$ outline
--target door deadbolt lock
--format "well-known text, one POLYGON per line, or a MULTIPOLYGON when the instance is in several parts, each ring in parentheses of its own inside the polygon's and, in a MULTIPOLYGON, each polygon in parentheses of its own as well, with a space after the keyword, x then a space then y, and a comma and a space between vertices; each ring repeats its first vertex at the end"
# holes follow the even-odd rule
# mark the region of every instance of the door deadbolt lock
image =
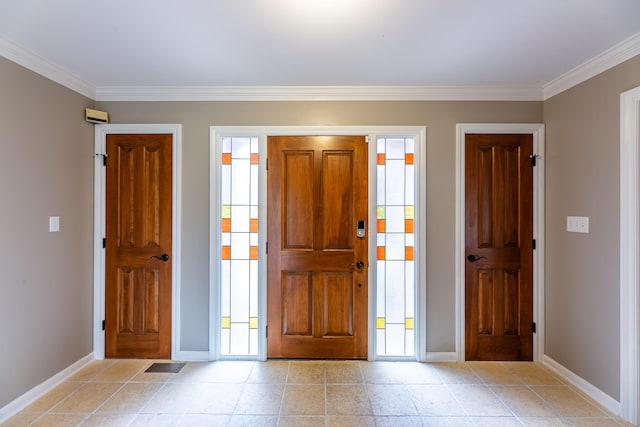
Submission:
POLYGON ((364 238, 366 234, 366 222, 363 220, 358 220, 357 223, 356 236, 359 238, 364 238))

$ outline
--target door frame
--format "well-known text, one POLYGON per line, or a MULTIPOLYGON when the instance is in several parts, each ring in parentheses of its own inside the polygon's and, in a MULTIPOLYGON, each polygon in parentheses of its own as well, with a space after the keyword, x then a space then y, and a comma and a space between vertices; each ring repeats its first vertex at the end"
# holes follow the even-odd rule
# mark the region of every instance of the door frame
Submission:
MULTIPOLYGON (((362 126, 210 126, 210 133, 210 220, 210 252, 212 260, 219 260, 220 209, 219 180, 219 171, 216 166, 221 163, 220 138, 228 136, 257 136, 259 140, 260 193, 259 198, 259 251, 262 256, 259 265, 259 293, 258 302, 260 311, 258 320, 260 331, 258 356, 252 358, 265 361, 267 357, 266 350, 267 346, 265 325, 267 317, 267 277, 265 253, 267 207, 266 202, 267 179, 266 164, 266 145, 268 136, 321 135, 364 135, 368 137, 369 144, 368 159, 369 169, 368 182, 369 204, 368 212, 370 220, 367 227, 369 235, 369 260, 376 260, 376 248, 375 244, 376 224, 371 218, 376 218, 376 207, 374 201, 376 197, 376 136, 411 136, 415 137, 416 192, 416 219, 415 230, 416 240, 415 255, 416 259, 422 259, 426 252, 426 126, 362 126)), ((416 311, 415 334, 418 338, 415 343, 415 361, 427 361, 426 339, 426 263, 416 263, 416 311)), ((217 262, 210 262, 210 317, 209 360, 232 359, 240 359, 236 356, 228 357, 219 355, 220 320, 218 315, 220 286, 217 274, 218 268, 217 262)), ((370 262, 368 276, 369 289, 368 298, 368 360, 375 360, 376 331, 375 312, 375 294, 376 262, 370 262)))
POLYGON ((105 359, 105 333, 102 327, 102 323, 105 318, 105 251, 103 247, 103 240, 106 228, 106 169, 103 162, 103 156, 106 152, 106 138, 108 134, 172 134, 172 251, 172 302, 171 359, 180 360, 180 292, 181 284, 180 280, 181 214, 181 184, 182 166, 181 161, 182 139, 182 125, 178 124, 102 124, 95 126, 94 139, 95 152, 94 171, 94 268, 93 291, 94 296, 93 311, 93 350, 95 359, 105 359))
POLYGON ((639 420, 640 396, 640 321, 640 273, 638 257, 640 256, 640 239, 638 235, 640 231, 640 119, 640 87, 624 92, 620 96, 620 245, 620 406, 621 417, 635 425, 639 420))
POLYGON ((460 362, 465 360, 465 227, 465 140, 466 134, 533 134, 533 150, 538 159, 533 174, 533 236, 536 241, 536 248, 533 254, 533 320, 536 324, 536 331, 533 335, 533 361, 541 361, 544 354, 544 175, 544 124, 511 124, 489 123, 462 123, 456 125, 456 199, 455 222, 455 277, 456 359, 460 362))

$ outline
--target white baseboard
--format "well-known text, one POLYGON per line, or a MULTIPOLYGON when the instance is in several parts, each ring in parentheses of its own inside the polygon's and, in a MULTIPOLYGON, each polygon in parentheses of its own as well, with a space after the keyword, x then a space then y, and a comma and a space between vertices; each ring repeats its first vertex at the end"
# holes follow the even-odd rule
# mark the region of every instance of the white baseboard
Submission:
POLYGON ((94 354, 91 353, 84 357, 25 393, 16 399, 0 409, 0 424, 12 417, 31 404, 62 383, 68 378, 90 363, 95 360, 94 354))
POLYGON ((427 352, 425 362, 457 362, 457 352, 427 352))
POLYGON ((209 351, 179 351, 175 358, 177 360, 187 362, 206 362, 211 360, 209 351))
POLYGON ((543 358, 542 364, 556 373, 591 398, 601 405, 616 416, 620 416, 621 407, 620 403, 610 396, 557 362, 546 355, 543 358))

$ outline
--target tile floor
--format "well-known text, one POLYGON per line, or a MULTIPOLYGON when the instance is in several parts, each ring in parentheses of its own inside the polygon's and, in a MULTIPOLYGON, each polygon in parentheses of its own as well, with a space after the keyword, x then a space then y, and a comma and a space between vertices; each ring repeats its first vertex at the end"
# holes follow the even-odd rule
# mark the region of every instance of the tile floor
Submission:
POLYGON ((339 426, 594 426, 600 427, 629 425, 617 419, 542 367, 531 363, 469 362, 464 364, 391 362, 301 361, 235 362, 189 363, 178 373, 144 373, 152 360, 106 360, 94 362, 5 423, 6 426, 339 426))

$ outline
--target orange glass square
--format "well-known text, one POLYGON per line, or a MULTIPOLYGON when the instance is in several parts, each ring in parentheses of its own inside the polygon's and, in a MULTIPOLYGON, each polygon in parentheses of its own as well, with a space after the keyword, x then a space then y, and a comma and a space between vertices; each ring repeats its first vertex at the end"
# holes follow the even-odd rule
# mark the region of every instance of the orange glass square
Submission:
POLYGON ((250 164, 258 164, 259 160, 259 156, 258 153, 251 153, 250 158, 250 164))
POLYGON ((408 247, 405 247, 405 260, 410 261, 414 260, 414 247, 410 246, 406 246, 408 247))
POLYGON ((414 220, 412 219, 405 219, 405 233, 413 233, 414 231, 414 220))
POLYGON ((414 164, 414 154, 412 153, 406 153, 405 156, 405 164, 411 165, 414 164))
POLYGON ((258 219, 250 219, 250 232, 254 233, 258 232, 258 219))
POLYGON ((223 260, 230 260, 231 258, 231 247, 229 246, 222 246, 222 250, 221 257, 223 260))
POLYGON ((226 165, 230 165, 232 157, 231 158, 231 153, 223 153, 222 156, 222 164, 226 165))
POLYGON ((221 226, 222 232, 231 232, 231 219, 229 218, 223 218, 222 221, 221 226))
POLYGON ((383 246, 378 246, 377 249, 377 260, 385 260, 386 258, 386 248, 383 246))
POLYGON ((377 164, 380 165, 384 165, 386 162, 386 157, 384 153, 381 153, 377 155, 377 164))
POLYGON ((386 220, 384 219, 378 219, 377 222, 377 232, 380 233, 385 233, 386 231, 386 220))
POLYGON ((258 247, 256 246, 250 246, 250 259, 253 260, 257 260, 258 258, 258 247))

